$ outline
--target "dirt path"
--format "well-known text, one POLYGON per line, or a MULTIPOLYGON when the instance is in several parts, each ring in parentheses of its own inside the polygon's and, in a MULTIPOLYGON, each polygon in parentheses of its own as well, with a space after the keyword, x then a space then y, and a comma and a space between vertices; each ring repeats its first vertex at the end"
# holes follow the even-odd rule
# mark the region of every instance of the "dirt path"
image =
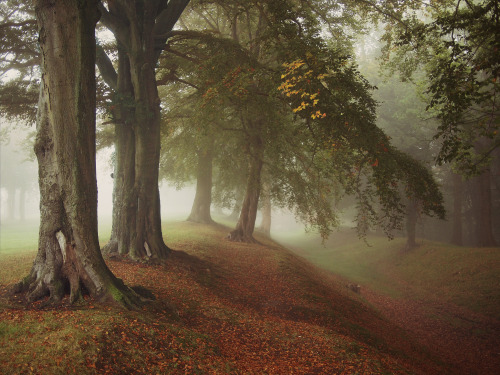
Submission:
POLYGON ((420 301, 413 299, 409 296, 401 299, 394 299, 364 288, 362 294, 366 300, 378 309, 390 320, 405 330, 420 343, 434 353, 438 354, 449 368, 449 374, 497 374, 500 368, 500 322, 450 303, 441 302, 437 299, 429 301, 420 301))

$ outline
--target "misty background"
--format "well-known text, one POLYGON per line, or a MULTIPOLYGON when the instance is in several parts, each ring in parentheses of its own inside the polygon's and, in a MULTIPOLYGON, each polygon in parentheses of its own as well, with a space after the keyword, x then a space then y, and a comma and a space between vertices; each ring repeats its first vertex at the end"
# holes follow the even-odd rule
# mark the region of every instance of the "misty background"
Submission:
MULTIPOLYGON (((39 196, 37 162, 33 150, 33 144, 35 137, 36 127, 17 122, 10 122, 5 119, 0 119, 0 219, 0 237, 3 229, 10 225, 26 224, 26 231, 34 231, 39 223, 39 196)), ((113 194, 112 161, 113 147, 97 151, 96 160, 96 166, 98 189, 98 207, 99 223, 101 227, 109 228, 111 224, 113 194)), ((173 186, 166 181, 160 181, 161 209, 162 218, 166 220, 185 220, 189 215, 195 195, 195 181, 179 189, 173 186)), ((296 221, 292 213, 279 209, 273 211, 273 232, 303 231, 304 226, 296 221)), ((219 209, 215 215, 229 216, 231 212, 226 209, 219 209)), ((261 221, 260 212, 256 223, 261 221)))

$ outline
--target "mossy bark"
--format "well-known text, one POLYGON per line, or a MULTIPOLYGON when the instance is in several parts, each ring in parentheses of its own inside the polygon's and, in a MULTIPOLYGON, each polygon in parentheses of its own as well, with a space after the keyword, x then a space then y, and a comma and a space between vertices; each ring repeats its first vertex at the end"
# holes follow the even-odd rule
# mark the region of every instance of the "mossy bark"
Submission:
POLYGON ((100 253, 97 230, 97 193, 95 155, 95 25, 98 19, 97 0, 52 1, 38 0, 35 5, 39 27, 42 62, 42 74, 37 123, 37 136, 35 150, 39 165, 40 204, 41 218, 38 253, 29 275, 15 287, 15 292, 27 292, 27 301, 34 301, 49 295, 49 302, 59 303, 68 290, 71 302, 78 301, 85 292, 100 300, 117 302, 128 307, 140 303, 139 297, 116 278, 107 267, 100 253))
POLYGON ((130 81, 130 95, 133 112, 129 118, 133 120, 133 154, 131 150, 132 146, 120 148, 118 143, 122 142, 119 133, 116 137, 117 153, 126 151, 127 155, 116 162, 124 164, 116 167, 125 170, 133 165, 134 179, 133 187, 124 190, 122 181, 115 181, 115 201, 117 215, 114 215, 113 232, 107 252, 115 252, 133 259, 154 258, 166 258, 170 252, 163 239, 161 223, 159 187, 158 186, 160 146, 160 102, 156 82, 155 70, 159 56, 167 39, 166 35, 171 31, 189 1, 185 0, 178 0, 166 2, 142 2, 138 5, 131 0, 116 2, 108 2, 107 8, 101 5, 102 21, 113 33, 126 54, 128 71, 118 71, 118 82, 125 73, 130 81), (129 162, 133 156, 133 163, 129 162))
POLYGON ((137 210, 136 197, 134 188, 135 180, 135 135, 134 131, 135 125, 134 96, 130 73, 130 65, 128 56, 118 40, 118 69, 113 114, 115 125, 115 154, 113 178, 113 205, 112 228, 110 240, 103 249, 103 253, 109 255, 119 254, 123 256, 128 255, 132 244, 131 235, 135 226, 137 210))

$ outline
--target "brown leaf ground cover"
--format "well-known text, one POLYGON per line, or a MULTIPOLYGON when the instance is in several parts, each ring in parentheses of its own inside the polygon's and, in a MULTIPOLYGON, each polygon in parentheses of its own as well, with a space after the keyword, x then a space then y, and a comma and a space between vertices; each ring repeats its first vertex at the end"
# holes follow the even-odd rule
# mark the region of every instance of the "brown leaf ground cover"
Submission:
POLYGON ((239 244, 223 240, 228 228, 216 228, 187 223, 171 224, 167 230, 167 243, 175 250, 170 259, 162 264, 141 264, 124 261, 108 260, 109 267, 129 285, 139 285, 152 291, 157 300, 136 311, 125 311, 101 305, 90 299, 77 306, 42 307, 42 303, 26 306, 20 297, 7 297, 7 289, 31 267, 28 259, 14 256, 0 257, 3 267, 17 266, 15 275, 8 273, 0 274, 0 374, 343 374, 436 374, 451 373, 452 369, 432 352, 409 336, 407 332, 376 311, 358 295, 348 290, 340 280, 272 242, 261 239, 262 245, 239 244), (20 258, 25 267, 19 267, 20 258))
POLYGON ((388 319, 406 330, 416 340, 434 353, 438 354, 442 361, 450 365, 448 373, 457 375, 486 374, 496 374, 500 368, 500 323, 494 319, 471 311, 453 304, 436 300, 424 302, 410 299, 401 299, 397 300, 366 289, 364 295, 366 299, 379 308, 388 319))
POLYGON ((295 251, 319 266, 349 278, 350 282, 361 284, 362 297, 389 320, 407 332, 409 336, 438 356, 445 365, 442 370, 450 374, 497 374, 500 364, 500 248, 459 247, 436 242, 419 240, 419 246, 410 252, 404 251, 405 239, 401 238, 389 242, 383 238, 372 236, 368 239, 370 246, 356 240, 354 233, 345 230, 335 235, 324 247, 319 244, 320 240, 309 237, 294 241, 295 251))

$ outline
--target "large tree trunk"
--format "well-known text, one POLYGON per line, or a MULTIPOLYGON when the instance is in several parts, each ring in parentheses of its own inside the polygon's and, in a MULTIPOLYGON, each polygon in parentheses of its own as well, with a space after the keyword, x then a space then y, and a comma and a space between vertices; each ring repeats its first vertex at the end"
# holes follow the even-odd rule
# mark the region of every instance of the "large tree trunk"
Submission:
POLYGON ((414 199, 410 199, 407 205, 406 227, 407 237, 407 241, 405 246, 405 250, 408 251, 416 247, 417 247, 416 238, 416 228, 418 217, 419 209, 419 205, 418 201, 414 199))
POLYGON ((263 143, 259 135, 250 136, 249 143, 249 170, 245 194, 239 218, 235 229, 228 235, 228 239, 232 241, 252 243, 258 242, 253 237, 261 187, 261 174, 263 163, 263 143))
POLYGON ((140 257, 149 256, 159 258, 166 258, 170 252, 163 240, 161 223, 159 185, 160 135, 161 118, 160 109, 160 100, 157 89, 155 73, 154 34, 154 13, 148 14, 151 19, 147 20, 148 12, 144 11, 142 27, 131 27, 131 53, 129 53, 132 83, 134 89, 135 107, 136 165, 135 191, 137 195, 137 207, 136 228, 133 234, 134 245, 131 250, 131 257, 140 257))
POLYGON ((68 288, 70 294, 70 302, 76 302, 84 291, 101 300, 114 300, 128 307, 139 302, 138 296, 113 275, 104 262, 99 247, 97 228, 97 189, 95 165, 95 43, 94 30, 98 18, 97 1, 37 0, 36 10, 40 33, 40 43, 42 58, 42 75, 35 149, 39 165, 40 204, 41 218, 38 253, 29 275, 15 287, 15 292, 27 291, 27 301, 33 301, 48 295, 50 301, 59 303, 68 288))
MULTIPOLYGON (((190 0, 179 0, 138 2, 131 0, 117 2, 107 2, 108 9, 101 3, 102 22, 114 33, 116 38, 126 50, 130 65, 129 69, 133 92, 133 101, 134 113, 134 172, 134 188, 128 191, 120 205, 127 213, 121 216, 114 232, 118 238, 112 242, 118 243, 118 252, 133 258, 151 257, 156 258, 166 258, 170 252, 163 240, 161 225, 160 200, 158 183, 160 147, 160 101, 157 90, 155 72, 156 63, 168 37, 168 32, 172 30, 175 24, 190 0)), ((116 194, 115 204, 120 196, 116 194)), ((126 146, 127 152, 133 147, 126 146)), ((110 248, 116 246, 110 243, 110 248)))
POLYGON ((489 169, 486 169, 480 176, 476 177, 472 180, 473 186, 472 202, 475 221, 476 245, 482 247, 492 247, 496 246, 496 242, 493 233, 492 213, 491 206, 492 208, 491 191, 491 173, 489 169))
POLYGON ((462 215, 463 197, 463 185, 462 176, 458 174, 452 172, 453 188, 453 215, 451 243, 455 245, 462 246, 463 244, 462 215))
POLYGON ((130 64, 126 53, 118 41, 118 73, 113 114, 115 122, 115 153, 113 197, 113 217, 111 237, 108 243, 103 249, 103 253, 108 255, 119 254, 125 257, 129 253, 131 246, 131 235, 135 230, 137 207, 134 187, 135 181, 135 146, 134 123, 135 116, 132 104, 134 102, 133 91, 130 74, 130 64))
POLYGON ((262 195, 262 209, 261 207, 262 219, 261 224, 258 230, 267 236, 270 236, 271 228, 271 219, 272 209, 270 193, 268 184, 264 184, 262 195))
POLYGON ((196 192, 191 212, 187 220, 199 223, 212 224, 213 222, 210 211, 212 198, 212 172, 213 154, 212 144, 207 148, 199 150, 198 153, 197 179, 196 192))

